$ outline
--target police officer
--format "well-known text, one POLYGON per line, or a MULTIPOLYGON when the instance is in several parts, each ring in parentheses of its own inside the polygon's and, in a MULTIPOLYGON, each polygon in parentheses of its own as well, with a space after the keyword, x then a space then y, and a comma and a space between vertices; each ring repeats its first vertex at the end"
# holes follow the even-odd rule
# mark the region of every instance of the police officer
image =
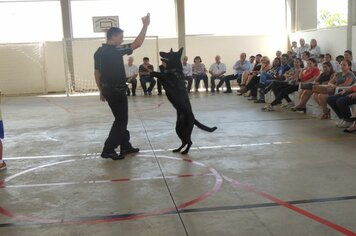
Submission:
POLYGON ((130 137, 129 131, 127 130, 128 118, 128 102, 126 92, 127 90, 126 79, 123 56, 132 54, 133 51, 141 46, 144 41, 148 27, 150 23, 150 17, 148 13, 142 20, 143 26, 137 38, 130 44, 126 44, 122 45, 123 41, 123 32, 120 28, 114 27, 110 28, 107 32, 107 42, 97 49, 94 56, 95 72, 95 79, 100 92, 100 98, 103 102, 107 101, 115 118, 112 127, 101 154, 101 158, 110 158, 114 160, 120 160, 125 158, 124 154, 140 152, 138 148, 134 148, 129 141, 130 137), (120 155, 116 153, 115 149, 119 147, 120 145, 120 155))

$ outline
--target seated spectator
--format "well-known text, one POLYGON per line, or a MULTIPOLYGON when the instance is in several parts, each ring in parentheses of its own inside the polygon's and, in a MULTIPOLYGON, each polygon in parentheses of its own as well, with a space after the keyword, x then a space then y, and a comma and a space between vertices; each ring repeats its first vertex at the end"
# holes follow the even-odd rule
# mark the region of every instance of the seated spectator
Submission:
POLYGON ((298 55, 298 49, 297 42, 295 41, 293 41, 290 49, 293 54, 292 56, 295 57, 299 56, 298 55))
POLYGON ((211 92, 214 93, 215 91, 215 81, 216 79, 220 80, 217 86, 216 85, 216 90, 218 93, 220 88, 224 82, 224 75, 226 72, 226 65, 223 63, 221 63, 221 58, 218 54, 215 58, 215 63, 210 66, 209 72, 211 75, 211 92))
POLYGON ((265 96, 264 92, 261 92, 274 80, 278 80, 280 75, 281 69, 281 59, 277 57, 276 57, 273 62, 272 68, 270 70, 266 72, 262 72, 260 75, 259 83, 257 87, 258 87, 260 92, 259 94, 260 98, 253 102, 255 103, 265 103, 265 96))
POLYGON ((189 94, 192 86, 193 77, 192 76, 192 65, 188 63, 188 57, 184 55, 182 65, 183 66, 183 70, 184 80, 187 81, 187 91, 189 94))
POLYGON ((356 61, 353 60, 353 58, 352 51, 348 50, 347 49, 344 53, 344 57, 345 59, 350 61, 352 64, 351 71, 356 72, 356 61))
POLYGON ((251 69, 253 70, 243 72, 242 79, 242 81, 240 85, 240 93, 237 94, 239 95, 243 95, 241 94, 241 90, 243 90, 246 85, 252 78, 252 77, 257 75, 261 68, 261 60, 262 56, 261 54, 257 54, 255 58, 255 63, 253 68, 251 69))
POLYGON ((232 93, 230 81, 236 79, 239 85, 241 84, 242 79, 242 75, 244 71, 249 71, 251 66, 249 62, 249 61, 246 60, 246 53, 241 53, 240 56, 240 60, 239 60, 234 64, 233 68, 235 71, 233 75, 231 75, 225 76, 225 81, 227 90, 223 93, 232 93))
POLYGON ((355 132, 355 120, 352 116, 350 109, 350 105, 352 105, 356 104, 356 86, 353 86, 349 88, 342 91, 335 95, 327 97, 327 102, 330 107, 331 107, 338 117, 340 119, 337 124, 337 127, 342 128, 349 128, 344 130, 344 132, 349 133, 355 132), (354 121, 354 124, 350 123, 354 121))
MULTIPOLYGON (((346 89, 339 93, 335 95, 329 96, 327 98, 327 102, 334 111, 340 120, 337 125, 338 127, 342 128, 346 128, 350 126, 352 121, 350 118, 351 114, 349 106, 356 103, 355 99, 349 97, 348 95, 353 92, 355 85, 353 87, 346 89)), ((338 82, 344 82, 341 84, 350 85, 354 85, 356 81, 356 76, 352 73, 351 68, 352 64, 351 61, 345 59, 341 64, 342 72, 336 74, 335 79, 340 81, 338 82)))
POLYGON ((139 66, 139 71, 141 86, 144 92, 144 95, 152 95, 152 91, 156 83, 156 80, 152 77, 150 76, 150 72, 154 71, 154 69, 153 65, 149 64, 149 59, 148 57, 144 57, 143 60, 143 64, 139 66), (149 88, 147 89, 146 83, 149 82, 150 84, 149 88))
POLYGON ((302 71, 302 61, 300 58, 296 58, 295 60, 294 58, 294 67, 286 72, 285 71, 284 77, 287 79, 284 81, 274 81, 270 84, 268 89, 272 89, 276 95, 274 101, 270 104, 262 108, 262 110, 267 111, 273 111, 273 107, 279 104, 281 104, 283 99, 287 100, 287 104, 283 107, 287 108, 291 108, 293 105, 292 101, 289 97, 289 94, 298 91, 299 86, 298 85, 299 77, 302 71))
MULTIPOLYGON (((332 58, 331 54, 327 53, 325 54, 325 58, 324 62, 330 62, 333 68, 334 72, 339 72, 342 70, 340 69, 342 68, 338 67, 338 63, 337 61, 333 61, 332 58)), ((343 59, 339 62, 341 63, 341 62, 343 59)))
POLYGON ((321 50, 319 46, 317 45, 317 41, 314 39, 313 38, 310 42, 310 47, 308 51, 309 51, 310 55, 310 57, 316 59, 318 62, 319 58, 320 54, 321 54, 321 50))
POLYGON ((298 49, 298 53, 297 57, 299 58, 303 58, 302 57, 303 52, 308 51, 309 51, 309 45, 307 44, 305 44, 305 40, 302 38, 299 40, 300 46, 298 49))
MULTIPOLYGON (((307 66, 301 73, 300 78, 301 83, 310 83, 314 81, 318 78, 320 74, 320 70, 317 67, 317 63, 315 59, 311 57, 308 61, 307 66)), ((312 94, 312 91, 308 89, 302 89, 300 95, 300 103, 291 109, 293 111, 302 111, 306 114, 306 104, 312 94)))
POLYGON ((320 54, 319 56, 318 65, 319 66, 317 66, 320 71, 324 70, 323 69, 323 64, 325 61, 325 55, 324 54, 320 54))
POLYGON ((252 55, 249 57, 250 68, 249 71, 252 71, 255 65, 255 61, 256 57, 252 55))
POLYGON ((314 93, 314 97, 317 102, 322 109, 323 112, 319 119, 330 119, 330 109, 327 108, 327 97, 331 95, 335 94, 336 87, 347 87, 355 82, 350 74, 352 74, 349 69, 351 69, 347 65, 347 61, 343 61, 341 64, 344 71, 334 74, 331 63, 328 62, 324 63, 324 70, 320 77, 325 74, 325 77, 315 81, 320 82, 326 82, 328 77, 330 81, 325 85, 321 84, 322 85, 314 85, 312 90, 314 93), (330 80, 329 75, 333 72, 333 75, 330 80), (330 71, 327 73, 324 71, 330 71))
MULTIPOLYGON (((274 78, 271 80, 267 81, 267 83, 264 89, 261 89, 261 93, 264 94, 265 94, 270 91, 271 88, 269 85, 274 82, 281 82, 285 81, 286 78, 284 77, 285 73, 291 69, 291 68, 288 63, 288 56, 287 54, 283 54, 281 60, 281 66, 280 66, 278 71, 274 78), (269 87, 270 89, 268 89, 269 87)), ((263 88, 263 86, 259 86, 262 88, 263 88)), ((274 95, 277 96, 277 94, 274 95)))
POLYGON ((205 65, 203 64, 200 56, 196 56, 194 59, 194 64, 192 65, 192 69, 193 77, 195 81, 195 92, 198 92, 200 81, 203 80, 205 87, 207 93, 208 91, 208 78, 206 74, 207 71, 205 65))
MULTIPOLYGON (((131 55, 129 58, 128 56, 128 62, 129 63, 125 64, 125 72, 127 80, 127 83, 131 83, 132 85, 132 96, 136 96, 137 80, 138 73, 139 71, 137 66, 133 64, 134 59, 131 55)), ((127 88, 127 96, 130 96, 131 93, 129 88, 127 88)))
POLYGON ((341 63, 344 59, 344 56, 343 55, 338 55, 336 58, 337 66, 337 70, 335 71, 340 72, 341 72, 341 63))
POLYGON ((246 83, 246 86, 241 90, 240 91, 241 95, 249 91, 250 91, 251 98, 247 100, 253 100, 253 101, 257 100, 257 94, 258 86, 261 74, 267 72, 271 70, 271 65, 270 60, 267 56, 263 56, 261 60, 261 67, 259 72, 258 73, 256 72, 252 74, 249 78, 246 83))
POLYGON ((288 65, 292 68, 294 65, 294 58, 297 58, 293 55, 295 54, 291 51, 289 51, 287 52, 288 58, 288 65))
POLYGON ((306 51, 302 53, 302 58, 301 56, 303 63, 303 67, 306 68, 307 66, 308 61, 310 57, 310 55, 309 51, 306 51))

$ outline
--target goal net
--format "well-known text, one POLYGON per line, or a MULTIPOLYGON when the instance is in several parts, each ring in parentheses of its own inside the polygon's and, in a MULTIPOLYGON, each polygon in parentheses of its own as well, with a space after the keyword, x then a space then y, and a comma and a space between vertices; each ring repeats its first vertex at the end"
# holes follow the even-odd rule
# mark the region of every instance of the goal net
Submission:
MULTIPOLYGON (((79 93, 92 93, 98 91, 94 76, 94 54, 98 47, 100 47, 102 43, 106 43, 104 39, 77 39, 73 40, 63 40, 64 50, 64 59, 66 74, 66 90, 69 95, 79 93)), ((143 57, 150 57, 150 62, 158 71, 159 59, 159 52, 158 37, 152 37, 154 36, 145 38, 145 41, 141 47, 134 51, 132 55, 134 58, 134 64, 138 66, 143 63, 142 62, 143 57)), ((128 38, 130 37, 124 39, 124 43, 128 43, 132 42, 134 38, 128 38)), ((127 63, 127 57, 126 55, 123 62, 127 63)))

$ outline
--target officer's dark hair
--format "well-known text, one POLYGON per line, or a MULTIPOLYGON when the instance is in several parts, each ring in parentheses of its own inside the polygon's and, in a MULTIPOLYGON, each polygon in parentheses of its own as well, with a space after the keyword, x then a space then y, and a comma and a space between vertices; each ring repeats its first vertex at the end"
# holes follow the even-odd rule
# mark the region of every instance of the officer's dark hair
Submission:
POLYGON ((257 54, 256 57, 262 57, 262 55, 261 54, 257 54))
POLYGON ((108 40, 112 38, 114 36, 116 36, 123 33, 124 31, 121 29, 117 27, 111 27, 107 32, 107 38, 108 40))
POLYGON ((143 57, 143 60, 148 60, 149 62, 149 58, 147 57, 143 57))

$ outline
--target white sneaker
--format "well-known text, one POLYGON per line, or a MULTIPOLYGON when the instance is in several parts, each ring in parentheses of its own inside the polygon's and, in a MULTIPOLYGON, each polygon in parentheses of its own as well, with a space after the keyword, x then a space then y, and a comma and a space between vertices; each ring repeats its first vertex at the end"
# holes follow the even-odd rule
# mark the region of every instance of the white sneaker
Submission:
POLYGON ((340 120, 342 121, 338 123, 337 126, 339 128, 347 128, 351 126, 353 124, 350 122, 348 122, 344 120, 340 120))
POLYGON ((337 127, 345 121, 342 119, 338 119, 335 123, 336 127, 337 127))
POLYGON ((281 107, 287 109, 289 109, 295 106, 293 102, 289 102, 291 103, 282 104, 281 107))
POLYGON ((263 111, 273 111, 273 106, 271 105, 267 105, 262 108, 260 109, 263 111))

